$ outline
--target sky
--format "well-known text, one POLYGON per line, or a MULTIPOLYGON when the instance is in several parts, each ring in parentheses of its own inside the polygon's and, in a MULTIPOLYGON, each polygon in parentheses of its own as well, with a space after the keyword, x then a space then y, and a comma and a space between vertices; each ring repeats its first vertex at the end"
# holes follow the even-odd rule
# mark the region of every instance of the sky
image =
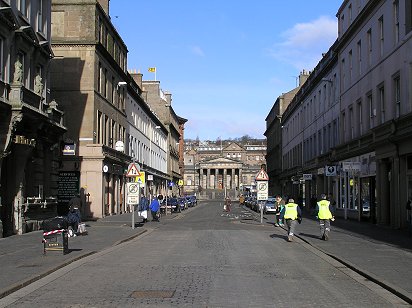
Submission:
POLYGON ((257 0, 253 1, 239 0, 159 0, 151 1, 121 0, 111 0, 109 12, 112 22, 128 48, 128 69, 139 71, 143 74, 143 80, 158 80, 162 90, 172 93, 172 106, 177 115, 188 120, 185 125, 184 139, 216 140, 221 139, 234 139, 247 135, 253 138, 263 139, 266 128, 265 119, 277 98, 283 93, 290 91, 297 86, 297 77, 302 70, 312 70, 337 38, 337 21, 336 14, 343 0, 257 0), (148 67, 156 67, 156 75, 148 71, 148 67))

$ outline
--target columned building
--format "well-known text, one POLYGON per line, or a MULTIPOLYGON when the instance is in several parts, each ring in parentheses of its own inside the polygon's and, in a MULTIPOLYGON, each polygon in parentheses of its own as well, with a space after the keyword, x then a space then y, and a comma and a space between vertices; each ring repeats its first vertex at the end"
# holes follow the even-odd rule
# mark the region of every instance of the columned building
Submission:
POLYGON ((0 198, 0 237, 23 233, 34 230, 40 230, 41 221, 57 215, 58 173, 61 150, 60 141, 66 129, 62 122, 63 113, 59 109, 58 101, 52 100, 49 94, 49 63, 53 55, 50 44, 50 34, 51 24, 50 19, 51 1, 33 0, 29 2, 23 1, 2 1, 0 13, 0 198))
POLYGON ((187 194, 195 194, 205 198, 213 198, 218 191, 225 190, 233 197, 237 197, 241 193, 255 192, 255 177, 260 170, 262 165, 266 165, 265 157, 266 153, 266 146, 263 141, 262 144, 243 144, 235 142, 226 142, 222 144, 210 142, 201 144, 187 144, 184 156, 185 173, 184 174, 184 189, 187 194))

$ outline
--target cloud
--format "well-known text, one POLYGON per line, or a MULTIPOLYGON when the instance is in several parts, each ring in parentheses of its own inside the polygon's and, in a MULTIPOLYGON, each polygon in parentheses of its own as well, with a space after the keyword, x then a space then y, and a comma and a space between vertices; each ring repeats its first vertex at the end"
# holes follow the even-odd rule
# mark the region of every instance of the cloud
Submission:
POLYGON ((191 46, 190 48, 193 54, 197 55, 202 57, 206 55, 205 54, 201 48, 202 47, 196 46, 191 46))
POLYGON ((287 63, 292 65, 299 70, 304 69, 313 69, 322 57, 322 53, 327 52, 330 47, 337 38, 337 19, 325 16, 322 16, 317 19, 307 23, 300 23, 296 24, 291 28, 285 31, 281 35, 282 41, 276 44, 268 50, 270 56, 271 56, 278 61, 287 63))

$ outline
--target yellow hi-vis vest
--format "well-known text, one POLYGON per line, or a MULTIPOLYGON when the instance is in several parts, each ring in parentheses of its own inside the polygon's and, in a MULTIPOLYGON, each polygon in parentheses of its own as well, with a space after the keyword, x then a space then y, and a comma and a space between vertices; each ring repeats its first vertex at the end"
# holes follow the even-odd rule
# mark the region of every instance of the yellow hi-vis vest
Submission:
POLYGON ((330 219, 333 217, 332 214, 329 209, 330 202, 326 200, 322 200, 317 203, 318 205, 319 210, 318 213, 318 218, 321 219, 330 219))
POLYGON ((291 219, 296 220, 298 217, 298 212, 297 210, 298 204, 293 203, 289 203, 285 205, 285 210, 284 219, 291 219))

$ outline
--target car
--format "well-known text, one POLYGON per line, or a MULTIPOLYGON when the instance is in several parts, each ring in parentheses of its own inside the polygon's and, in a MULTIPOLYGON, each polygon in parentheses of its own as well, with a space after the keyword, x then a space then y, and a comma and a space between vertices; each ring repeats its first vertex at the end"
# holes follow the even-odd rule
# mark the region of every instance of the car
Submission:
POLYGON ((366 198, 362 200, 362 215, 367 216, 370 214, 370 202, 368 198, 366 198))
POLYGON ((180 206, 180 210, 184 210, 188 208, 188 203, 186 198, 184 197, 179 197, 178 199, 178 203, 180 206))
POLYGON ((264 212, 265 214, 270 213, 276 213, 276 201, 274 197, 268 197, 267 201, 265 203, 264 212))
POLYGON ((191 197, 192 196, 185 196, 185 197, 188 207, 192 207, 194 206, 193 201, 191 197))
POLYGON ((167 206, 168 210, 170 207, 172 211, 175 212, 180 212, 181 210, 181 208, 178 202, 178 199, 174 197, 169 197, 171 198, 167 198, 167 206))

